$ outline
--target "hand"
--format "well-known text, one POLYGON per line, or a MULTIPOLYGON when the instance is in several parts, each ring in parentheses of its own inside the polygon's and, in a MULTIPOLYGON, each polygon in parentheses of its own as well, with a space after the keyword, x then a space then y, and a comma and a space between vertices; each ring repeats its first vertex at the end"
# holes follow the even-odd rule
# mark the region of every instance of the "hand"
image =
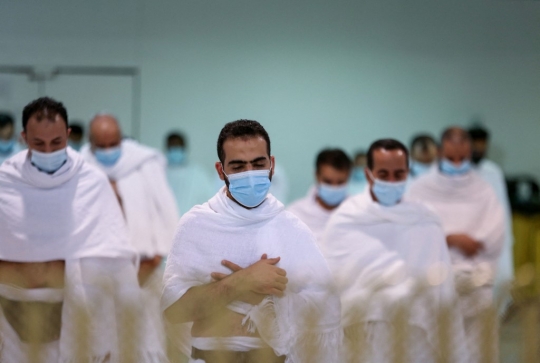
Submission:
POLYGON ((473 257, 479 253, 484 247, 482 243, 473 239, 469 236, 465 234, 455 234, 446 236, 448 246, 457 248, 461 250, 467 257, 473 257))
POLYGON ((286 277, 286 271, 275 266, 280 260, 280 257, 268 259, 266 254, 262 254, 261 260, 244 269, 237 265, 229 261, 224 260, 222 264, 234 273, 230 275, 219 273, 211 273, 212 278, 219 281, 227 277, 236 275, 237 280, 236 285, 243 291, 242 296, 242 301, 250 303, 256 302, 260 303, 265 295, 274 295, 282 298, 288 280, 286 277))

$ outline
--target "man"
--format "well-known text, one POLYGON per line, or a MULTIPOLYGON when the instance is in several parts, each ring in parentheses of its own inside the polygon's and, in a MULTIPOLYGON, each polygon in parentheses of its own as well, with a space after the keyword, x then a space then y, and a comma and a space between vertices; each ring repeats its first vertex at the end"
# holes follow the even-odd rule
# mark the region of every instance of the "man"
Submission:
POLYGON ((415 136, 412 140, 410 148, 411 152, 411 158, 410 177, 415 179, 426 173, 436 164, 438 153, 438 147, 436 141, 432 136, 425 134, 420 134, 415 136))
POLYGON ((71 131, 68 142, 70 147, 77 151, 80 151, 84 143, 84 127, 82 123, 78 122, 77 123, 73 123, 70 125, 71 131))
POLYGON ((511 301, 510 290, 510 285, 514 278, 513 253, 512 216, 506 183, 503 172, 497 164, 486 158, 489 142, 489 132, 480 126, 469 128, 469 133, 472 143, 472 157, 473 167, 485 181, 489 183, 495 191, 499 200, 503 207, 505 214, 506 230, 504 244, 497 268, 494 284, 496 301, 500 302, 499 312, 503 315, 511 301))
POLYGON ((152 330, 161 335, 162 344, 165 344, 164 328, 159 308, 159 296, 161 288, 162 271, 159 267, 164 256, 168 254, 176 225, 179 218, 173 194, 167 182, 164 158, 159 152, 130 140, 122 140, 122 133, 118 122, 115 117, 107 114, 98 114, 90 121, 89 136, 90 145, 82 148, 81 153, 86 160, 101 169, 108 177, 115 191, 127 224, 130 241, 140 255, 139 279, 148 312, 154 317, 152 330))
POLYGON ((349 183, 349 195, 355 195, 360 193, 364 191, 366 187, 367 183, 364 170, 366 166, 366 155, 365 151, 359 151, 355 154, 354 161, 354 165, 351 173, 351 177, 349 183))
POLYGON ((338 299, 331 291, 331 277, 324 259, 316 246, 314 236, 300 220, 284 209, 283 205, 269 193, 275 161, 271 154, 270 139, 264 128, 256 121, 240 120, 225 125, 218 138, 217 149, 219 160, 214 167, 225 185, 215 196, 202 206, 196 206, 182 217, 166 267, 162 303, 165 316, 171 323, 191 323, 191 356, 193 361, 210 363, 261 362, 339 362, 339 345, 341 338, 339 323, 340 308, 338 299))
POLYGON ((179 211, 188 211, 195 205, 205 203, 214 193, 214 189, 209 177, 203 169, 197 164, 192 163, 188 161, 187 146, 187 142, 185 137, 182 133, 176 132, 172 132, 167 137, 166 143, 167 151, 166 155, 168 163, 167 170, 167 179, 176 197, 177 206, 179 211))
POLYGON ((408 152, 404 145, 394 139, 382 139, 373 143, 368 150, 365 171, 369 186, 365 192, 346 200, 330 219, 323 239, 322 250, 328 262, 341 295, 342 307, 342 324, 346 333, 349 362, 393 362, 397 353, 395 347, 402 343, 406 345, 404 361, 417 362, 435 362, 443 356, 451 362, 466 362, 467 352, 462 322, 457 318, 449 328, 451 351, 443 353, 437 337, 439 332, 438 319, 443 315, 461 316, 450 308, 456 297, 452 279, 447 277, 451 266, 444 235, 438 217, 422 205, 402 200, 409 171, 408 164, 408 152), (405 308, 407 313, 406 333, 399 338, 391 333, 398 323, 396 314, 399 308, 405 308), (362 330, 366 334, 354 334, 362 330))
POLYGON ((307 225, 315 235, 318 242, 320 242, 327 223, 332 214, 340 204, 344 201, 348 194, 348 183, 351 172, 352 163, 348 156, 341 149, 325 149, 319 153, 316 159, 316 170, 315 175, 316 187, 310 189, 307 196, 293 203, 288 209, 307 225))
POLYGON ((0 165, 5 160, 19 152, 22 148, 17 141, 15 137, 14 121, 13 116, 7 113, 0 113, 0 165))
POLYGON ((122 343, 132 348, 133 362, 165 362, 164 354, 154 347, 155 343, 138 324, 136 317, 144 321, 136 270, 136 253, 129 243, 122 215, 108 181, 100 171, 85 162, 80 155, 67 146, 69 132, 67 111, 61 103, 49 98, 39 98, 24 107, 22 118, 23 129, 22 135, 30 150, 20 152, 5 162, 0 168, 0 334, 1 343, 0 361, 4 363, 17 363, 35 361, 38 356, 43 363, 115 361, 123 356, 122 343), (123 325, 130 317, 130 326, 123 325), (120 341, 122 337, 130 340, 120 341))
POLYGON ((471 142, 468 132, 458 127, 450 127, 442 134, 439 166, 417 180, 411 185, 408 195, 410 199, 421 202, 433 209, 441 219, 450 253, 466 331, 473 362, 486 360, 493 362, 497 362, 498 333, 496 328, 491 329, 491 334, 486 334, 485 318, 493 306, 493 281, 504 240, 505 230, 504 211, 493 189, 471 167, 471 142), (491 353, 487 358, 483 352, 491 353))

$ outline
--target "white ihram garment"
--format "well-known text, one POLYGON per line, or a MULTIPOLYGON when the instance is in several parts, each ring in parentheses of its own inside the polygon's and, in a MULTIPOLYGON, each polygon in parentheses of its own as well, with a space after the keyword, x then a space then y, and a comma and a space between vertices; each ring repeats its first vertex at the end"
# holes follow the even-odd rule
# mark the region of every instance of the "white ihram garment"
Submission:
POLYGON ((249 210, 241 207, 226 196, 226 189, 222 188, 209 202, 201 206, 196 206, 183 216, 178 228, 172 250, 167 260, 162 299, 162 310, 166 309, 178 300, 192 287, 212 283, 211 272, 232 273, 220 263, 224 259, 232 261, 244 268, 260 260, 261 256, 266 253, 270 257, 281 256, 278 266, 287 271, 288 282, 284 297, 280 298, 270 296, 257 306, 237 302, 229 305, 229 309, 246 314, 245 323, 257 330, 265 344, 273 348, 276 355, 287 355, 286 363, 306 362, 305 354, 315 353, 316 362, 339 362, 340 347, 342 336, 339 322, 340 312, 339 298, 331 290, 331 276, 324 259, 317 247, 314 236, 303 223, 291 213, 284 211, 284 206, 270 194, 259 207, 249 210), (316 342, 317 351, 306 351, 303 339, 310 343, 316 342), (317 318, 312 325, 305 324, 305 313, 317 318))
POLYGON ((418 203, 402 202, 389 208, 373 201, 370 193, 367 189, 361 194, 344 201, 330 219, 322 243, 322 252, 328 262, 341 297, 342 309, 342 325, 346 332, 364 328, 368 333, 363 342, 351 341, 352 347, 364 343, 368 348, 362 357, 357 355, 349 358, 351 362, 374 362, 379 363, 392 361, 392 345, 389 332, 395 321, 396 310, 401 307, 407 309, 409 362, 435 362, 439 347, 438 334, 438 317, 442 314, 452 313, 452 324, 448 327, 451 339, 451 356, 446 357, 449 362, 468 362, 468 352, 460 311, 452 308, 457 298, 452 277, 450 259, 440 222, 436 215, 418 203))
MULTIPOLYGON (((23 151, 7 161, 0 167, 0 260, 26 263, 65 260, 65 285, 62 292, 61 329, 59 340, 42 347, 45 363, 75 362, 77 358, 77 322, 81 313, 86 313, 89 320, 89 359, 93 362, 101 362, 110 357, 110 362, 120 361, 118 335, 124 311, 132 310, 140 317, 142 325, 147 318, 142 312, 141 296, 136 276, 137 253, 129 243, 121 212, 111 187, 103 174, 85 162, 77 152, 68 147, 68 161, 54 174, 42 173, 30 163, 27 151, 23 151)), ((8 363, 24 362, 27 346, 18 337, 7 323, 2 313, 0 333, 3 344, 0 361, 8 363)), ((134 332, 138 348, 136 354, 140 362, 158 362, 164 359, 161 351, 154 349, 155 341, 143 330, 138 328, 139 321, 133 321, 130 331, 134 332)), ((59 292, 52 289, 23 289, 2 285, 0 295, 11 300, 43 301, 58 300, 59 292)))
POLYGON ((316 199, 317 190, 313 186, 309 191, 307 196, 294 202, 289 207, 288 205, 287 210, 295 215, 303 222, 307 225, 314 234, 318 243, 320 243, 329 220, 335 210, 327 210, 320 206, 316 199))

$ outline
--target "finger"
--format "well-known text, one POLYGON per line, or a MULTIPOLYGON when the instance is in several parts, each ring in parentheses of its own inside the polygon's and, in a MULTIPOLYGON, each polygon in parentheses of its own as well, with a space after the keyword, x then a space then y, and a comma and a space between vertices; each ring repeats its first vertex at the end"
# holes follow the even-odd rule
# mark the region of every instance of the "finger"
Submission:
POLYGON ((286 284, 281 283, 277 282, 275 282, 272 284, 272 288, 277 289, 281 291, 284 291, 286 288, 286 284))
POLYGON ((234 272, 236 272, 242 270, 242 268, 234 263, 227 260, 223 260, 221 264, 234 272))
POLYGON ((262 255, 261 258, 263 260, 267 259, 268 257, 266 253, 262 255))
POLYGON ((217 281, 219 281, 227 277, 229 275, 221 273, 213 272, 212 274, 211 272, 211 277, 217 281))
POLYGON ((277 258, 271 258, 263 260, 269 264, 273 265, 277 264, 280 260, 280 257, 275 257, 277 258))
POLYGON ((271 289, 269 295, 273 295, 278 297, 282 297, 284 296, 284 292, 280 290, 276 289, 271 289))
POLYGON ((281 284, 286 284, 288 283, 288 279, 286 277, 280 276, 276 278, 276 282, 283 283, 281 284))
POLYGON ((285 277, 287 274, 285 270, 280 268, 277 268, 276 271, 277 274, 281 276, 285 277))

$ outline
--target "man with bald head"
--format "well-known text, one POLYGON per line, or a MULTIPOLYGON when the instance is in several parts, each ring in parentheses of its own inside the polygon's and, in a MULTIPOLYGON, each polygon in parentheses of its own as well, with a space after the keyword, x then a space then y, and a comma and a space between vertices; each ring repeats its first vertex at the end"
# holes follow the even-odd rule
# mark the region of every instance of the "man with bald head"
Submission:
MULTIPOLYGON (((125 329, 123 312, 141 308, 141 294, 137 279, 137 254, 129 242, 123 217, 107 179, 98 169, 86 163, 80 155, 67 145, 70 132, 67 110, 61 102, 45 97, 34 100, 24 108, 22 116, 22 135, 29 148, 15 155, 0 165, 0 361, 4 363, 18 363, 38 360, 44 363, 73 362, 102 362, 116 360, 119 354, 118 333, 125 329), (83 342, 76 339, 86 326, 89 341, 83 342), (32 321, 39 322, 30 330, 28 324, 32 321), (86 353, 82 346, 88 342, 86 353), (81 321, 88 321, 83 327, 81 321)), ((163 354, 157 351, 154 340, 136 340, 138 362, 156 362, 164 360, 163 354)), ((146 331, 136 329, 136 325, 130 325, 129 330, 135 334, 146 331)))
POLYGON ((162 258, 168 254, 179 217, 174 196, 167 182, 165 158, 158 151, 142 145, 132 140, 123 140, 120 125, 114 116, 107 114, 97 114, 91 122, 89 129, 89 144, 80 151, 87 161, 101 169, 107 175, 121 205, 127 225, 131 242, 138 252, 140 257, 139 281, 148 299, 148 309, 152 310, 156 317, 155 330, 162 331, 159 307, 159 298, 161 278, 161 269, 157 268, 161 265, 162 258))
POLYGON ((458 127, 450 127, 442 134, 438 168, 433 168, 430 172, 413 182, 407 196, 411 200, 419 201, 434 210, 441 219, 451 257, 466 330, 473 361, 486 361, 482 354, 489 348, 492 355, 486 360, 492 362, 497 362, 497 329, 492 329, 487 337, 485 333, 484 318, 493 306, 493 282, 505 235, 504 211, 493 188, 473 170, 471 164, 471 141, 468 132, 458 127), (481 345, 489 341, 489 347, 481 345))

